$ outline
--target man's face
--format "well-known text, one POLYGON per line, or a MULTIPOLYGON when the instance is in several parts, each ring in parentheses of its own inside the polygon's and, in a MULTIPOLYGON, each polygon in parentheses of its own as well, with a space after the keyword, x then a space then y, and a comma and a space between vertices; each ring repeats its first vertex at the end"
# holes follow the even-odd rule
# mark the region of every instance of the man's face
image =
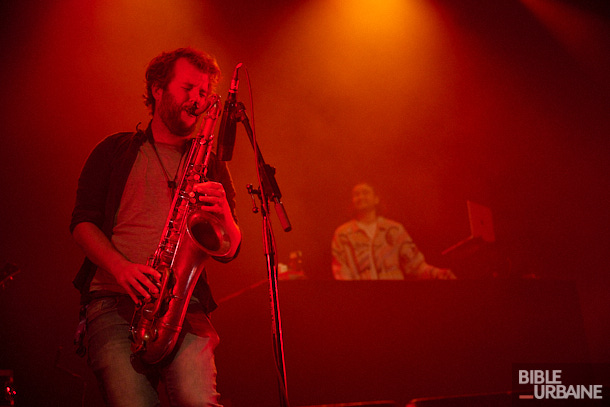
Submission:
POLYGON ((204 102, 208 95, 209 89, 209 75, 202 72, 187 60, 183 58, 176 60, 174 68, 174 77, 165 90, 159 90, 159 95, 156 99, 157 103, 155 113, 159 115, 162 121, 172 134, 181 137, 185 137, 189 135, 194 131, 197 120, 197 117, 188 112, 195 101, 201 106, 204 102))
POLYGON ((355 209, 359 212, 364 212, 374 210, 379 203, 379 199, 375 193, 372 187, 367 184, 358 184, 353 188, 352 193, 352 202, 355 209))

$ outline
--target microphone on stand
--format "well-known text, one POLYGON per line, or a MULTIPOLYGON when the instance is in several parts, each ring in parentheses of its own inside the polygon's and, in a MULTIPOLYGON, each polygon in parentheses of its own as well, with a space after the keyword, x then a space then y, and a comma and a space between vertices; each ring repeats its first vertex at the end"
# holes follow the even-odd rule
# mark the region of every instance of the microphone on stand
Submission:
POLYGON ((239 83, 238 76, 238 71, 242 64, 240 62, 235 68, 232 80, 230 86, 229 93, 223 109, 218 135, 218 141, 217 158, 221 161, 231 161, 235 142, 236 132, 235 108, 236 104, 236 97, 239 83))

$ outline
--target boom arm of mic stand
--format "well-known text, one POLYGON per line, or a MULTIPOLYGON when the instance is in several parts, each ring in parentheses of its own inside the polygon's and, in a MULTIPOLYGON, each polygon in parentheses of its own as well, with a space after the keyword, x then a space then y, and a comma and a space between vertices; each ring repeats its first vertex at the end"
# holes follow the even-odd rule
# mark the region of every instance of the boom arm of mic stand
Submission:
POLYGON ((292 227, 285 209, 281 200, 281 193, 275 177, 275 168, 266 164, 258 146, 254 139, 252 129, 249 123, 249 119, 245 113, 245 106, 240 102, 236 103, 235 117, 236 121, 242 122, 257 157, 257 161, 259 164, 259 172, 261 175, 261 191, 265 199, 269 201, 273 201, 276 213, 284 231, 287 232, 292 231, 292 227))

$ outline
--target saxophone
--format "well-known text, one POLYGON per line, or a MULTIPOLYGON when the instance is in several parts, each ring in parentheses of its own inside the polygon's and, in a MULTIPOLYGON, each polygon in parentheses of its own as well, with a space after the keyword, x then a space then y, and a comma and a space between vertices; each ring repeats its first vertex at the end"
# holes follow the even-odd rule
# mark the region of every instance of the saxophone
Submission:
MULTIPOLYGON (((159 245, 147 264, 161 273, 159 292, 136 307, 131 324, 131 350, 144 362, 150 364, 158 363, 172 351, 178 338, 195 285, 204 267, 204 261, 211 256, 224 256, 230 252, 231 243, 224 227, 215 215, 202 211, 197 203, 198 197, 193 190, 194 185, 206 180, 209 159, 212 147, 214 126, 220 112, 220 96, 212 95, 203 108, 207 111, 189 151, 180 184, 174 196, 159 245)), ((195 104, 192 109, 194 114, 198 110, 195 104)))

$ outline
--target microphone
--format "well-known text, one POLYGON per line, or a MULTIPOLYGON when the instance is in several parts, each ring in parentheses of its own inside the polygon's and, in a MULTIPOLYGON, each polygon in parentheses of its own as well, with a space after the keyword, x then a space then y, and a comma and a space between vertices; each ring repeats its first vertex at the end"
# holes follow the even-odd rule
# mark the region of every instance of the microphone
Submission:
POLYGON ((218 141, 217 158, 221 161, 231 161, 235 142, 236 132, 235 108, 236 102, 236 97, 239 83, 238 76, 238 71, 242 64, 240 62, 235 68, 227 99, 225 102, 218 134, 218 141))

